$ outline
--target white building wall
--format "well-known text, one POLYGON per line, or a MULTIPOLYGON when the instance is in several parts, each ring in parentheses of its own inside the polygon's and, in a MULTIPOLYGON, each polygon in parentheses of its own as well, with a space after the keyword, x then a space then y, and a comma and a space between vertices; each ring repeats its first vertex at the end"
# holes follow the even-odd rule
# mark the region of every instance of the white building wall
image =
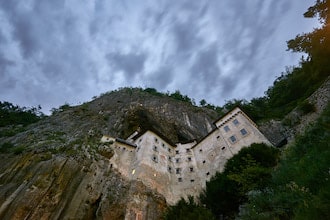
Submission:
POLYGON ((137 179, 141 181, 150 188, 154 189, 167 198, 171 198, 171 174, 167 168, 172 165, 168 158, 172 155, 173 151, 173 147, 167 143, 155 133, 151 131, 148 131, 145 133, 134 142, 137 144, 137 150, 136 155, 137 159, 133 166, 135 170, 134 174, 132 175, 132 179, 137 179))
POLYGON ((114 154, 112 158, 111 157, 110 162, 113 168, 118 170, 124 177, 130 179, 131 167, 132 161, 136 160, 135 152, 135 148, 132 146, 115 141, 113 145, 114 154))

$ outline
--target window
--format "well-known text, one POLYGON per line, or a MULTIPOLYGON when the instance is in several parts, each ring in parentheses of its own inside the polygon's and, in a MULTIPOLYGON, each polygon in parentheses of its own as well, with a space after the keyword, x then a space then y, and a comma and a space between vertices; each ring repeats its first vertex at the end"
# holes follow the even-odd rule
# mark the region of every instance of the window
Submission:
POLYGON ((193 167, 190 167, 190 172, 194 172, 194 171, 193 167))
POLYGON ((155 163, 158 163, 158 157, 155 155, 154 156, 153 154, 152 159, 155 163))
POLYGON ((239 123, 240 122, 236 119, 234 119, 233 122, 233 124, 237 126, 239 123))
POLYGON ((189 153, 190 151, 190 149, 186 149, 186 152, 189 153))
POLYGON ((210 174, 210 172, 207 172, 206 175, 209 176, 210 174))
POLYGON ((188 157, 188 160, 189 162, 193 160, 192 159, 191 157, 188 157))
POLYGON ((158 140, 155 136, 154 140, 157 144, 158 142, 158 140))
POLYGON ((165 144, 163 143, 162 142, 162 147, 165 148, 165 144))
POLYGON ((176 174, 180 174, 181 172, 181 168, 176 168, 176 174))
POLYGON ((168 148, 168 152, 171 152, 171 150, 172 149, 168 148))
POLYGON ((232 143, 236 142, 236 137, 234 135, 230 137, 230 139, 232 143))
POLYGON ((194 182, 194 179, 189 180, 192 182, 194 182))
POLYGON ((204 150, 200 149, 199 152, 202 152, 204 150))
POLYGON ((182 182, 182 178, 180 178, 182 177, 178 178, 178 182, 182 182))
POLYGON ((221 138, 219 137, 221 136, 217 136, 217 139, 221 138))
POLYGON ((229 125, 228 127, 227 124, 224 128, 225 133, 226 132, 230 131, 229 125))
POLYGON ((203 163, 204 165, 206 161, 204 159, 203 163))
POLYGON ((179 154, 179 150, 176 150, 176 154, 179 154))
POLYGON ((158 150, 157 146, 153 146, 153 150, 155 151, 159 151, 158 150))
POLYGON ((172 173, 172 167, 169 166, 168 168, 168 172, 171 173, 172 173))
POLYGON ((223 150, 226 148, 224 147, 220 148, 223 150))
POLYGON ((171 161, 172 160, 171 156, 168 156, 168 160, 171 161))
POLYGON ((180 158, 177 158, 175 159, 177 164, 178 163, 180 162, 180 158))
POLYGON ((247 132, 244 128, 240 130, 240 131, 243 136, 247 135, 247 132))

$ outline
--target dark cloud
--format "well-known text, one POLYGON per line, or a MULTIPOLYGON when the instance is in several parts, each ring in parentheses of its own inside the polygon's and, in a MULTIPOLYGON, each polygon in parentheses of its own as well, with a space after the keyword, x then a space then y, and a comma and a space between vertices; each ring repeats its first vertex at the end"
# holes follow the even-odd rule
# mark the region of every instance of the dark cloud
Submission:
POLYGON ((3 76, 6 72, 6 70, 7 68, 15 65, 15 62, 7 59, 4 55, 0 53, 0 76, 3 76))
POLYGON ((137 54, 135 53, 123 54, 117 53, 113 53, 111 54, 107 54, 106 57, 109 61, 110 65, 114 67, 115 70, 119 71, 123 71, 126 77, 129 79, 133 77, 137 74, 142 72, 144 67, 144 64, 147 58, 146 54, 144 53, 137 54))
POLYGON ((173 82, 175 78, 174 79, 174 75, 173 71, 170 66, 162 66, 156 71, 144 78, 147 83, 146 87, 155 87, 159 89, 160 90, 165 90, 169 84, 173 82))
POLYGON ((219 68, 218 55, 218 49, 216 44, 212 44, 206 49, 198 53, 194 62, 190 69, 190 71, 192 74, 192 79, 196 79, 194 88, 195 87, 199 87, 203 88, 204 92, 208 92, 210 88, 214 87, 219 82, 219 78, 221 75, 221 69, 219 68))

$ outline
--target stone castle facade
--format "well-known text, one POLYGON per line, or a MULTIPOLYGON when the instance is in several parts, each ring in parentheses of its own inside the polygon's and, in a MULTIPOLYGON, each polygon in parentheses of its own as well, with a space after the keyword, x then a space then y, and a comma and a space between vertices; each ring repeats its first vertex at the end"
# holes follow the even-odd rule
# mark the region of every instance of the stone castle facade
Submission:
POLYGON ((189 195, 198 196, 205 187, 208 180, 217 172, 222 172, 226 161, 241 149, 254 143, 262 143, 272 145, 258 129, 256 125, 242 110, 237 107, 215 122, 214 121, 215 128, 199 142, 193 141, 189 143, 181 143, 173 144, 160 134, 155 131, 149 130, 143 133, 135 132, 126 140, 105 136, 100 140, 114 150, 114 155, 110 160, 111 166, 129 180, 137 180, 141 181, 147 186, 155 190, 164 196, 168 204, 175 204, 181 197, 185 198, 189 195))

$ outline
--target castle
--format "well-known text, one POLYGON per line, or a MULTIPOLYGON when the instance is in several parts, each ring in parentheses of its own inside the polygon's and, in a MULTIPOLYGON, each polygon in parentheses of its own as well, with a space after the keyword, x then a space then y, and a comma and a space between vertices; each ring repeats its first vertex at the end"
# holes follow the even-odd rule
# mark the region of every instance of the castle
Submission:
POLYGON ((206 182, 217 172, 222 172, 226 161, 241 149, 254 143, 262 143, 272 145, 258 129, 256 125, 240 108, 236 107, 224 116, 214 122, 214 129, 198 142, 182 143, 173 144, 159 133, 156 131, 149 130, 143 133, 135 132, 127 139, 114 138, 104 135, 100 142, 110 145, 108 146, 114 150, 114 155, 110 160, 111 166, 129 180, 137 180, 141 181, 147 186, 155 190, 164 196, 168 204, 175 204, 181 197, 185 198, 189 195, 196 196, 206 187, 206 182))

